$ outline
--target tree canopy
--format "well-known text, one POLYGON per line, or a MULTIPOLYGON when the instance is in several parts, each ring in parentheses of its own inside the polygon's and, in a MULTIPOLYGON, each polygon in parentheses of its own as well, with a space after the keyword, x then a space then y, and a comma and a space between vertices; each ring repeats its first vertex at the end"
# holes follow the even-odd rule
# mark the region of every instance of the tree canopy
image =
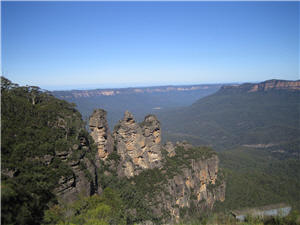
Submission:
POLYGON ((75 109, 75 105, 62 100, 57 99, 49 92, 34 86, 20 86, 13 83, 5 77, 1 77, 1 188, 1 219, 3 224, 39 224, 43 217, 43 212, 47 207, 48 202, 55 200, 54 190, 60 177, 72 175, 73 171, 67 162, 62 161, 56 156, 56 152, 67 150, 73 145, 79 143, 78 136, 87 134, 86 130, 82 135, 83 130, 79 129, 84 127, 80 113, 75 109))

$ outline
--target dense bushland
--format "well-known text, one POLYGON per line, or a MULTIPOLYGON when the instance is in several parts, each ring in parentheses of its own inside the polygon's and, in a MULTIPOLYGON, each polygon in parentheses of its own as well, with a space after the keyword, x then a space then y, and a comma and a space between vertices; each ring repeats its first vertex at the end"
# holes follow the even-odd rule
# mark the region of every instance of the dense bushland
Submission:
POLYGON ((125 206, 120 197, 118 193, 114 190, 110 188, 106 188, 101 196, 95 195, 88 197, 84 197, 83 193, 79 196, 77 201, 73 203, 63 203, 59 205, 54 205, 49 209, 45 211, 45 216, 43 224, 63 224, 67 225, 72 224, 82 224, 97 225, 120 224, 126 224, 126 219, 124 214, 125 210, 125 206))
POLYGON ((264 91, 260 91, 248 93, 246 91, 234 92, 229 92, 225 90, 221 90, 211 95, 200 99, 193 104, 189 106, 171 110, 157 115, 162 124, 162 136, 163 142, 168 140, 175 141, 186 138, 195 145, 211 145, 216 151, 223 150, 229 150, 238 145, 256 145, 261 144, 269 146, 274 150, 281 150, 283 146, 288 154, 292 155, 299 152, 299 110, 300 98, 299 91, 276 90, 264 91))
POLYGON ((65 101, 57 99, 48 92, 33 86, 28 86, 22 87, 1 76, 1 220, 3 224, 40 224, 44 215, 44 211, 50 202, 55 200, 54 190, 59 180, 62 176, 66 177, 74 173, 68 164, 69 160, 78 160, 76 152, 73 157, 64 162, 60 158, 55 156, 57 152, 65 151, 75 144, 80 144, 80 137, 89 135, 84 128, 80 113, 75 108, 75 104, 71 104, 65 101), (46 155, 51 161, 45 160, 46 155))

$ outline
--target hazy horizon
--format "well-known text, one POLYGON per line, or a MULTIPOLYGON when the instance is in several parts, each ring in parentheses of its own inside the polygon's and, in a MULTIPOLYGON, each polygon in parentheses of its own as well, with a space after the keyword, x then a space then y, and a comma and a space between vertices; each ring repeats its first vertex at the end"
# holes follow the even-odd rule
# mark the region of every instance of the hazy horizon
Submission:
POLYGON ((125 86, 120 85, 102 86, 102 87, 98 85, 93 84, 89 85, 85 85, 81 86, 80 85, 76 86, 67 86, 69 85, 63 86, 45 86, 42 88, 51 91, 62 91, 81 90, 85 90, 104 89, 117 89, 136 88, 158 87, 171 86, 183 86, 202 85, 206 85, 229 84, 246 83, 244 82, 217 82, 215 83, 203 83, 183 84, 151 84, 147 85, 146 83, 141 84, 123 85, 125 86))
POLYGON ((186 2, 176 1, 172 2, 116 1, 109 2, 97 1, 86 2, 82 1, 27 1, 1 1, 1 47, 2 75, 13 82, 23 86, 28 85, 38 86, 46 90, 94 89, 177 85, 254 82, 272 79, 293 80, 299 79, 299 2, 267 2, 220 2, 194 1, 186 2))

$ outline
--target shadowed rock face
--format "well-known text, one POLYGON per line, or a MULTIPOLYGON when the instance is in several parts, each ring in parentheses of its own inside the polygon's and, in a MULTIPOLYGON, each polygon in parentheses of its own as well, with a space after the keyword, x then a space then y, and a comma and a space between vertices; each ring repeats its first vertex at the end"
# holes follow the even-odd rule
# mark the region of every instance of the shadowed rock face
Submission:
POLYGON ((161 166, 161 162, 162 157, 160 147, 161 149, 161 134, 160 123, 155 115, 150 115, 145 118, 144 122, 139 125, 135 121, 133 115, 128 111, 126 111, 123 118, 115 128, 113 132, 113 135, 117 143, 117 153, 121 156, 121 160, 125 168, 124 171, 125 176, 130 177, 139 174, 140 170, 138 168, 143 169, 153 168, 161 166), (138 170, 135 170, 136 167, 138 170))
POLYGON ((113 150, 113 140, 110 133, 107 122, 106 118, 107 112, 101 109, 97 109, 99 110, 94 110, 92 115, 90 116, 89 123, 89 127, 91 131, 90 135, 91 135, 97 146, 98 150, 98 156, 101 160, 107 158, 108 154, 112 152, 113 150))
MULTIPOLYGON (((64 151, 59 152, 55 151, 56 156, 54 157, 59 157, 63 161, 67 161, 73 172, 73 174, 67 177, 61 177, 55 190, 55 192, 59 198, 63 202, 74 202, 80 193, 84 192, 85 196, 89 196, 97 192, 96 179, 96 167, 93 161, 90 160, 87 156, 91 151, 90 145, 87 134, 83 134, 78 136, 80 143, 78 144, 74 144, 71 148, 64 151), (87 172, 91 176, 87 178, 87 172)), ((53 157, 45 154, 44 158, 48 165, 50 164, 53 158, 53 157)), ((82 120, 79 117, 78 120, 82 120)), ((82 123, 82 129, 84 126, 82 123)))

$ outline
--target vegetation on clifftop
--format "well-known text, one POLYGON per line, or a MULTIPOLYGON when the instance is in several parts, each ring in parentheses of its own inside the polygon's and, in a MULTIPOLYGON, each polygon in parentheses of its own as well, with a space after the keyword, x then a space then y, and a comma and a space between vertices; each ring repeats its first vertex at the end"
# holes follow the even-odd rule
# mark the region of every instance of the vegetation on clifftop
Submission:
POLYGON ((81 115, 75 108, 75 104, 71 104, 63 100, 56 99, 48 92, 37 87, 31 86, 22 87, 1 76, 1 220, 3 224, 40 224, 44 215, 44 211, 47 207, 48 203, 55 200, 54 190, 58 182, 61 177, 68 177, 74 173, 68 164, 70 160, 74 161, 78 160, 79 155, 74 150, 74 155, 69 159, 64 161, 57 157, 56 153, 67 151, 75 145, 80 145, 80 137, 88 135, 81 120, 81 115))

